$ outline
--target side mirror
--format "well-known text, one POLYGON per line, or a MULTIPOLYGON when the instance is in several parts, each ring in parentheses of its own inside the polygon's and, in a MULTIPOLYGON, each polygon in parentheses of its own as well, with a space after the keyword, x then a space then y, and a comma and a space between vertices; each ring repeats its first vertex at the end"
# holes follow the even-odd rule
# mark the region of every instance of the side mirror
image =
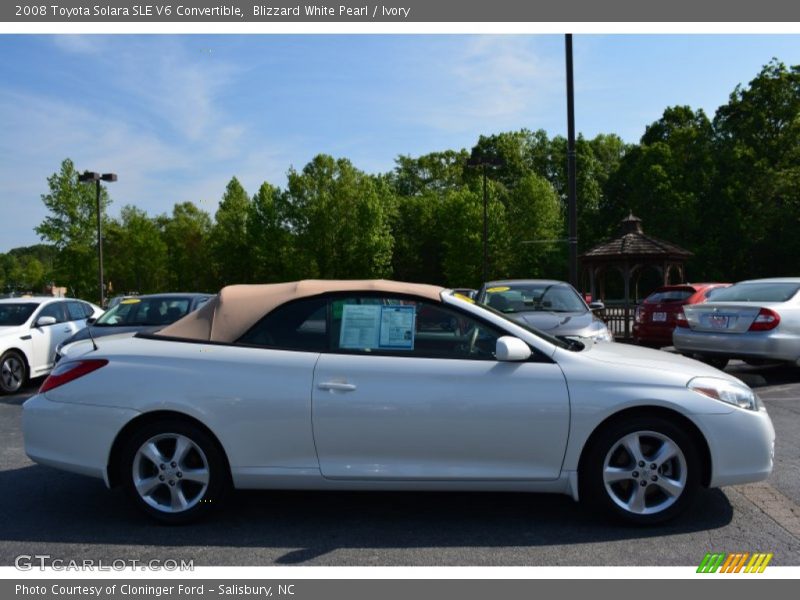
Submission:
POLYGON ((531 350, 529 346, 520 339, 512 336, 503 336, 497 339, 495 354, 498 361, 526 361, 531 355, 531 350))
POLYGON ((55 324, 57 321, 55 317, 49 316, 40 316, 35 323, 36 328, 40 327, 49 326, 55 324))
POLYGON ((599 310, 604 310, 605 306, 603 302, 601 301, 594 301, 589 304, 589 306, 590 310, 594 311, 599 310))
POLYGON ((86 322, 87 326, 90 325, 94 324, 97 320, 97 318, 95 317, 90 317, 86 319, 86 322))

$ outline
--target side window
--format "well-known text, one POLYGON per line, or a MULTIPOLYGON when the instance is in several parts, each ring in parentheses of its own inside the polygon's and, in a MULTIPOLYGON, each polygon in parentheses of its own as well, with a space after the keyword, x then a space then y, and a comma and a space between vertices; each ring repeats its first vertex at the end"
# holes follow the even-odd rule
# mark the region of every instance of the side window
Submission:
POLYGON ((94 314, 94 310, 90 304, 83 302, 80 304, 83 310, 85 317, 85 318, 89 318, 94 314))
POLYGON ((318 297, 298 300, 278 307, 263 318, 237 341, 238 344, 266 347, 278 349, 314 352, 322 352, 328 350, 327 307, 327 299, 318 297))
POLYGON ((70 321, 75 321, 82 320, 86 318, 84 309, 82 303, 78 302, 67 302, 67 308, 70 321))
POLYGON ((331 303, 331 345, 334 351, 344 353, 372 354, 452 359, 493 360, 496 342, 501 333, 459 312, 435 303, 397 297, 364 296, 351 298, 336 298, 331 303))
POLYGON ((44 316, 54 317, 57 323, 68 321, 65 309, 65 302, 54 302, 47 305, 42 309, 37 318, 44 316))

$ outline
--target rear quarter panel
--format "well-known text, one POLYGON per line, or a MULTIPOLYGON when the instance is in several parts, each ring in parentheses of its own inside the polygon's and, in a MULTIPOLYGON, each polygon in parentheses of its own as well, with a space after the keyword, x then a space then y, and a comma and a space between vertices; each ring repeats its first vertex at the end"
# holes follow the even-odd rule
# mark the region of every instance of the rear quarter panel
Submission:
POLYGON ((189 415, 207 426, 217 437, 225 450, 232 468, 273 466, 307 468, 317 466, 311 427, 311 390, 313 370, 319 354, 130 338, 101 345, 99 352, 90 354, 91 358, 109 358, 108 365, 84 377, 47 392, 47 398, 53 401, 131 409, 141 413, 167 410, 189 415))

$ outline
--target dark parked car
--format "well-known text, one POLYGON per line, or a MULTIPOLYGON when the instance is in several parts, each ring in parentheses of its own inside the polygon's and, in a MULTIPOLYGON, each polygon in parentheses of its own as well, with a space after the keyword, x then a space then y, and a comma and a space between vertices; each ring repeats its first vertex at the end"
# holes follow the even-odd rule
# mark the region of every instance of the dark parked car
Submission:
POLYGON ((166 293, 150 295, 123 297, 114 306, 85 328, 63 341, 56 349, 56 361, 60 360, 68 351, 68 346, 79 341, 89 339, 90 335, 94 338, 120 334, 156 331, 174 322, 203 305, 213 296, 209 294, 195 293, 166 293))
POLYGON ((695 283, 664 286, 658 288, 648 295, 636 309, 633 330, 633 337, 636 344, 659 348, 672 345, 673 341, 673 331, 676 326, 676 319, 685 305, 698 304, 706 302, 713 290, 730 286, 730 283, 695 283))

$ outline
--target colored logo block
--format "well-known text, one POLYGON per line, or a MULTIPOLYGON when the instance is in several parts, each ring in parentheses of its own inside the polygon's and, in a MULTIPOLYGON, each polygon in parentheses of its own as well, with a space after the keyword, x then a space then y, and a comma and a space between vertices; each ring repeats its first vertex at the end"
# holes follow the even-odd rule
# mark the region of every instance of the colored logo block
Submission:
POLYGON ((763 573, 773 556, 773 553, 748 553, 706 553, 703 559, 697 569, 696 573, 763 573))

